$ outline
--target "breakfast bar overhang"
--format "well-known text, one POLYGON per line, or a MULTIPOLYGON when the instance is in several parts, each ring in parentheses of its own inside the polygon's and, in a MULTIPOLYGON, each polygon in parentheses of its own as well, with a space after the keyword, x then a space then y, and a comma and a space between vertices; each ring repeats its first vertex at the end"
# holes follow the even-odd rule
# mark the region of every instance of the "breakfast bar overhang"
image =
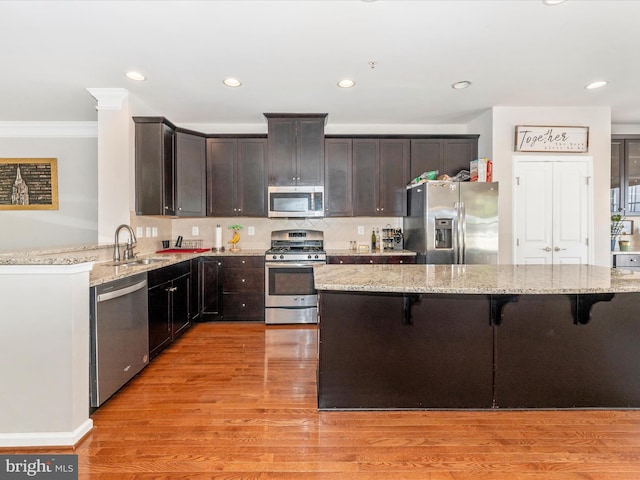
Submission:
POLYGON ((588 265, 323 265, 314 268, 315 285, 319 295, 319 335, 318 406, 320 410, 351 409, 489 409, 640 408, 640 273, 588 265))

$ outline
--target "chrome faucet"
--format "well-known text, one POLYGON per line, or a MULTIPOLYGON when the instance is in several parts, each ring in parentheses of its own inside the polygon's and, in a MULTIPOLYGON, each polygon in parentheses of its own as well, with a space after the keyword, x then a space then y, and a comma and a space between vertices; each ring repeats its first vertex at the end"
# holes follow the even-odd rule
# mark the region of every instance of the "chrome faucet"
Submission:
POLYGON ((137 241, 134 233, 132 229, 129 225, 123 224, 118 226, 115 232, 114 249, 113 261, 120 262, 119 240, 119 236, 120 230, 124 228, 128 230, 129 234, 129 238, 126 246, 123 253, 123 260, 128 260, 131 258, 135 257, 135 253, 133 253, 133 249, 136 245, 137 241))

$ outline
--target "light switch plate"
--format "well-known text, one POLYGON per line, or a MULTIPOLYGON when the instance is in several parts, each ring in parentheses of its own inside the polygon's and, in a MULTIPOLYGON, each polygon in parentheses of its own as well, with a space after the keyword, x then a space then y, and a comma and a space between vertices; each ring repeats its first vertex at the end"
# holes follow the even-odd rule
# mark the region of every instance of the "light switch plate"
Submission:
POLYGON ((143 227, 136 227, 136 237, 141 238, 143 237, 143 227))
POLYGON ((254 226, 248 226, 248 235, 250 236, 254 236, 255 234, 255 230, 254 226))
POLYGON ((358 235, 364 235, 364 227, 362 226, 358 226, 357 229, 358 235))
POLYGON ((152 232, 151 236, 153 237, 157 237, 158 235, 158 231, 157 227, 152 227, 152 232))
POLYGON ((146 232, 145 236, 147 237, 151 237, 152 233, 152 231, 151 227, 146 227, 146 232))
POLYGON ((192 235, 197 236, 199 235, 199 227, 195 226, 193 226, 192 229, 192 235))

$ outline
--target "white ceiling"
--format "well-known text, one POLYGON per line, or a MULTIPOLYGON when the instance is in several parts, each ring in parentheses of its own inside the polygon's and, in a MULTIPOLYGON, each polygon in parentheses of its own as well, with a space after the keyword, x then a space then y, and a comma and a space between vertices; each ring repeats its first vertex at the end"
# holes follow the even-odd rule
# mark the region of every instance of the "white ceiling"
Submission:
POLYGON ((145 105, 179 125, 198 124, 265 124, 263 112, 327 112, 329 124, 464 124, 491 106, 588 106, 611 107, 613 124, 640 124, 640 1, 575 0, 549 7, 540 0, 461 1, 420 1, 382 0, 367 3, 360 0, 150 1, 0 1, 0 121, 80 121, 96 119, 95 100, 85 89, 118 87, 127 89, 145 105), (127 70, 139 70, 149 78, 137 84, 124 77, 127 70), (608 79, 609 85, 600 90, 586 91, 585 85, 597 79, 608 79), (232 90, 221 83, 227 75, 241 79, 243 86, 232 90), (335 83, 346 76, 357 81, 353 89, 339 89, 335 83), (452 90, 451 83, 468 79, 473 85, 465 90, 452 90), (373 70, 370 61, 378 62, 373 70))

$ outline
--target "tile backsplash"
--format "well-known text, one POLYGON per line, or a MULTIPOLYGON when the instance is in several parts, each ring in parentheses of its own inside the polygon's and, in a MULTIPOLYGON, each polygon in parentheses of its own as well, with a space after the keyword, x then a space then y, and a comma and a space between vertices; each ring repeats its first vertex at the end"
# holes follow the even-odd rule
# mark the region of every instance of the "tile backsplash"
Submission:
POLYGON ((223 244, 226 245, 232 234, 228 227, 234 224, 242 225, 240 247, 247 249, 266 249, 270 247, 270 235, 273 230, 297 229, 318 230, 324 231, 325 249, 349 249, 349 241, 355 241, 359 244, 370 244, 371 229, 402 228, 402 217, 349 217, 313 219, 276 219, 245 217, 170 218, 137 216, 132 213, 131 220, 132 227, 142 227, 143 237, 138 238, 138 250, 143 253, 158 250, 162 247, 161 240, 174 240, 179 236, 192 240, 202 240, 203 248, 211 248, 214 243, 215 227, 219 224, 223 231, 223 244), (147 237, 147 228, 157 228, 158 237, 147 237), (363 227, 364 234, 358 235, 358 227, 363 227), (253 227, 254 235, 248 235, 249 227, 253 227), (194 227, 198 233, 194 235, 194 227))

